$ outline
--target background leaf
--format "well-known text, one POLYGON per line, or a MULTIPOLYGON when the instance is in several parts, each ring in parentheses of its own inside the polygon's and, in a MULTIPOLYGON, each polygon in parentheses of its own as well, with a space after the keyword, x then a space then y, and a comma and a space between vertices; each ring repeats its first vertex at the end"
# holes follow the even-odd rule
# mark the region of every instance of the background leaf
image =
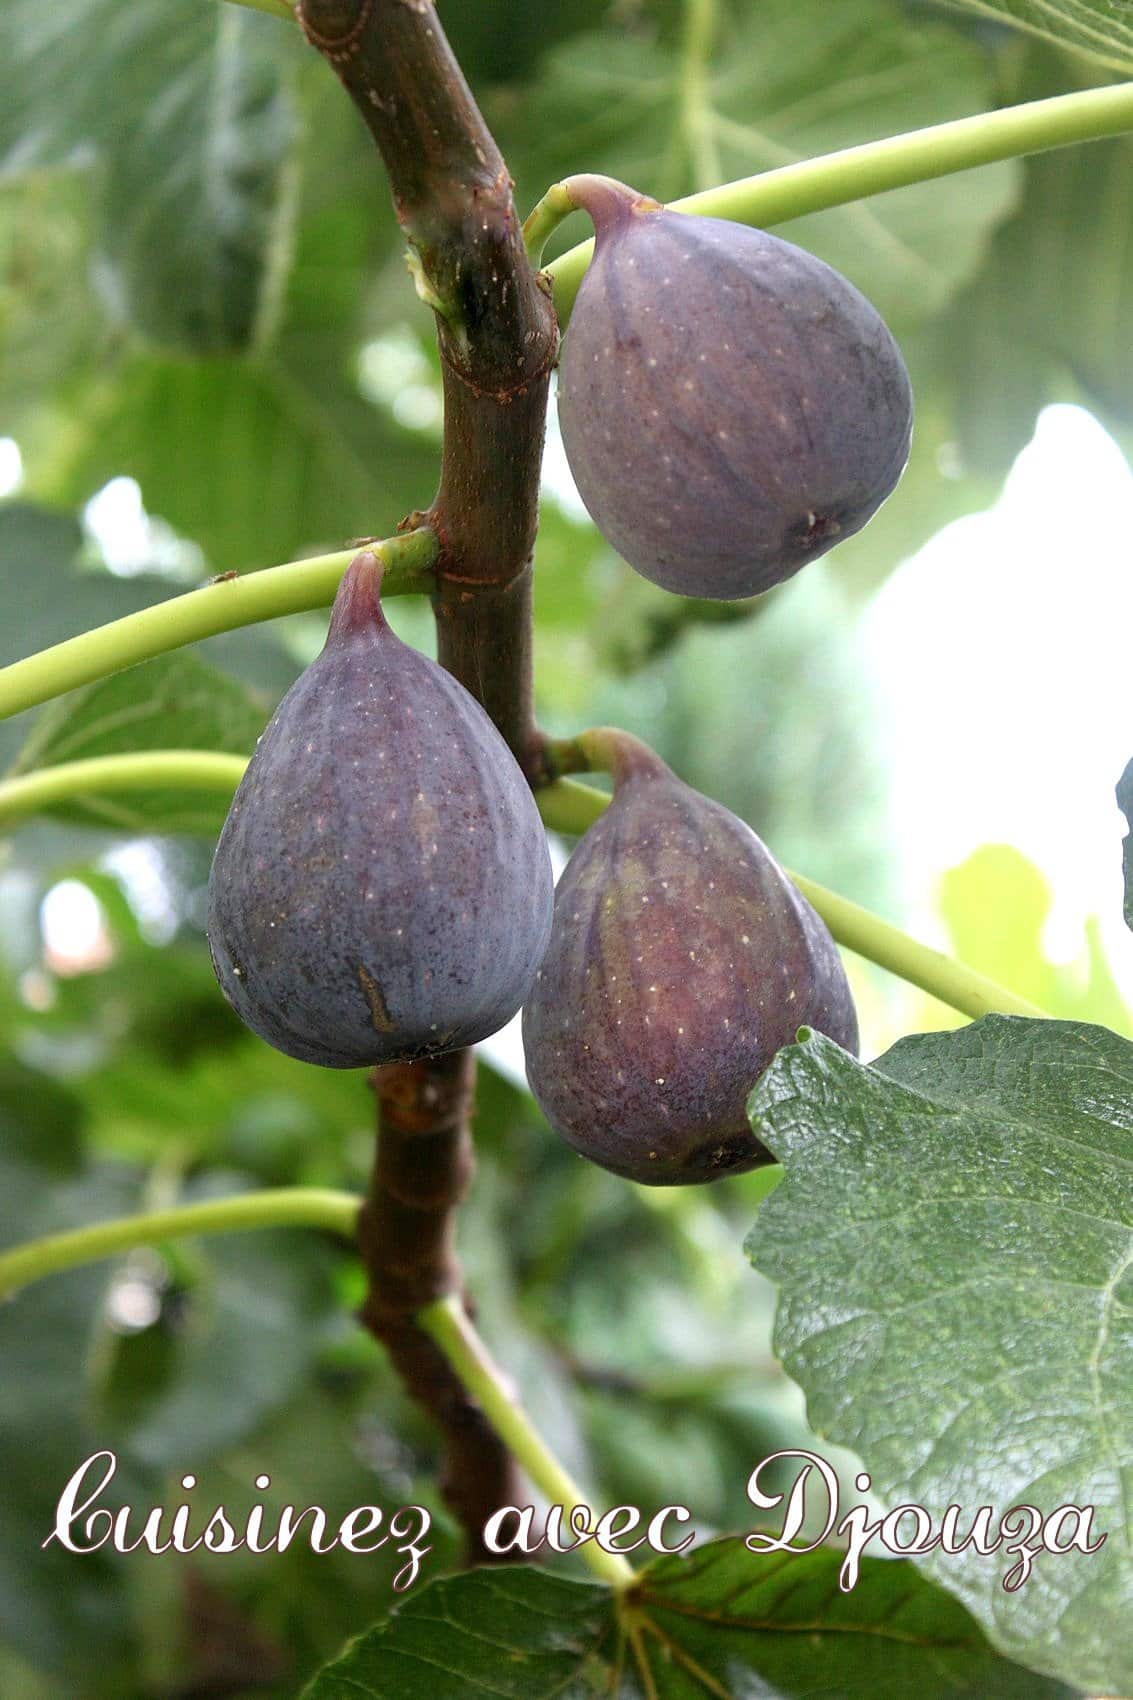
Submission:
POLYGON ((81 0, 61 15, 29 0, 11 0, 0 22, 0 175, 21 176, 35 169, 69 167, 95 174, 100 211, 97 245, 104 295, 117 316, 159 342, 210 353, 248 346, 262 330, 288 244, 286 155, 294 133, 294 113, 286 88, 286 32, 250 12, 180 0, 120 7, 111 0, 81 0))
POLYGON ((1133 71, 1133 7, 1128 0, 948 0, 951 5, 979 16, 1016 25, 1065 47, 1072 48, 1112 68, 1133 71))
POLYGON ((776 1348, 806 1393, 815 1430, 860 1453, 886 1506, 915 1501, 939 1519, 947 1504, 994 1506, 997 1516, 1023 1501, 1048 1513, 1063 1503, 1095 1507, 1093 1535, 1108 1534, 1100 1553, 1040 1555, 1031 1578, 1013 1595, 1001 1587, 1010 1559, 935 1555, 922 1562, 978 1616, 1003 1652, 1085 1688, 1120 1694, 1133 1686, 1133 1653, 1122 1630, 1133 1604, 1133 1533, 1128 1520, 1127 1478, 1133 1451, 1133 1337, 1129 1325, 1133 1239, 1133 1148, 1129 1127, 1133 1046, 1102 1028, 992 1016, 954 1033, 906 1038, 867 1068, 818 1035, 782 1051, 751 1097, 752 1124, 786 1165, 786 1181, 762 1208, 748 1241, 749 1256, 781 1289, 776 1348))

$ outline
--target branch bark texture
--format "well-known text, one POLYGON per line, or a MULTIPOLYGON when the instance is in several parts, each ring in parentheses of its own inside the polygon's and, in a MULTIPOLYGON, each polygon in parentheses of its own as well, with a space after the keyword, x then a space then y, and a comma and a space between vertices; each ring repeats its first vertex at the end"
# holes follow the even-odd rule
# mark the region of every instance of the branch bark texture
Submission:
POLYGON ((474 1166, 470 1128, 474 1087, 474 1057, 467 1050, 420 1062, 392 1065, 374 1070, 373 1083, 378 1100, 380 1136, 369 1195, 359 1218, 359 1246, 371 1281, 362 1319, 387 1349, 410 1394, 434 1417, 444 1433, 446 1454, 440 1489, 465 1529, 469 1563, 500 1562, 483 1546, 482 1531, 489 1516, 503 1504, 522 1503, 520 1478, 509 1453, 432 1338, 417 1325, 418 1314, 437 1300, 463 1291, 454 1243, 455 1213, 471 1179, 474 1166))
POLYGON ((527 259, 506 165, 470 93, 429 0, 303 0, 299 15, 309 38, 334 67, 376 142, 386 166, 398 219, 411 247, 419 292, 435 308, 445 394, 445 430, 440 486, 426 519, 442 540, 435 599, 439 658, 483 703, 526 770, 536 758, 531 686, 531 559, 535 536, 540 468, 550 374, 557 348, 557 328, 550 296, 527 259))

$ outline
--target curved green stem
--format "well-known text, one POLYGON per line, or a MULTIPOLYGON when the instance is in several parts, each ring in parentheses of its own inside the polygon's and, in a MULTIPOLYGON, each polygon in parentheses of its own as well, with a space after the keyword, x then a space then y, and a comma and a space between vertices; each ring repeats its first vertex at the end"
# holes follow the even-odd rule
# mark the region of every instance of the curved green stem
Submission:
MULTIPOLYGON (((532 264, 538 267, 547 240, 561 222, 573 212, 580 210, 564 183, 558 182, 550 187, 523 223, 522 231, 527 254, 532 264)), ((592 248, 592 242, 582 245, 588 249, 592 248)))
MULTIPOLYGON (((992 1012, 1042 1017, 1047 1013, 972 969, 916 941, 871 912, 803 876, 793 873, 789 875, 825 921, 837 941, 973 1019, 992 1012)), ((185 787, 230 795, 239 783, 248 758, 205 751, 167 750, 95 758, 62 764, 0 782, 0 819, 24 816, 48 805, 96 791, 120 793, 136 790, 185 787)), ((550 829, 573 835, 584 833, 609 803, 608 795, 571 779, 559 779, 537 791, 536 797, 544 822, 550 829)), ((580 739, 548 744, 554 760, 575 765, 580 739)))
MULTIPOLYGON (((967 966, 920 943, 876 915, 807 878, 786 870, 794 883, 821 916, 837 942, 939 999, 950 1007, 974 1019, 993 1012, 1043 1019, 1046 1012, 967 966)), ((592 787, 564 778, 536 793, 544 823, 553 830, 580 835, 600 816, 610 799, 592 787)))
POLYGON ((326 1189, 296 1187, 256 1191, 89 1225, 29 1242, 0 1255, 0 1297, 4 1297, 41 1278, 143 1246, 153 1246, 175 1238, 258 1228, 304 1226, 328 1230, 352 1239, 362 1201, 358 1196, 326 1189))
POLYGON ((295 9, 289 0, 229 0, 234 4, 273 15, 294 23, 296 19, 295 9))
MULTIPOLYGON (((568 1516, 577 1505, 591 1509, 576 1483, 547 1447, 541 1436, 518 1404, 503 1373, 493 1360, 467 1315, 460 1297, 452 1294, 418 1312, 417 1323, 435 1341, 464 1386, 473 1394, 493 1427, 528 1476, 553 1505, 561 1505, 568 1516)), ((616 1591, 621 1592, 636 1581, 635 1571, 623 1556, 605 1551, 590 1540, 578 1550, 595 1575, 616 1591)))
MULTIPOLYGON (((288 614, 316 609, 331 604, 344 571, 358 548, 289 563, 229 580, 223 578, 65 641, 0 670, 0 720, 90 682, 182 646, 233 629, 288 614)), ((438 541, 432 529, 424 528, 366 546, 381 558, 384 568, 382 596, 432 591, 431 569, 437 557, 438 541)))
POLYGON ((84 795, 118 793, 172 788, 232 795, 246 767, 248 757, 201 750, 171 749, 136 752, 92 758, 47 767, 0 781, 0 823, 25 817, 63 801, 81 801, 84 795))
MULTIPOLYGON (((957 120, 843 150, 733 182, 672 203, 675 209, 765 227, 886 191, 990 163, 1079 142, 1095 140, 1133 130, 1133 81, 1045 99, 957 120)), ((574 247, 546 268, 553 281, 555 306, 564 325, 592 252, 592 240, 574 247)), ((547 208, 540 221, 543 242, 554 227, 552 190, 540 205, 547 208)))

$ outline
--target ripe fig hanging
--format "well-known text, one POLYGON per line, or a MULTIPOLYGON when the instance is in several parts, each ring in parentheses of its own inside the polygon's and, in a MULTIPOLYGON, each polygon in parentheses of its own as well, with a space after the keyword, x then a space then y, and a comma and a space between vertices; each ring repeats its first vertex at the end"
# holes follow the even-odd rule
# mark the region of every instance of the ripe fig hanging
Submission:
POLYGON ((553 879, 545 836, 533 798, 513 755, 483 709, 447 671, 397 639, 380 611, 380 563, 365 552, 352 562, 338 591, 324 650, 285 696, 251 758, 219 840, 209 882, 208 931, 214 966, 224 994, 247 1025, 281 1052, 330 1067, 355 1067, 425 1056, 474 1042, 496 1031, 516 1012, 530 986, 549 937, 553 879))
POLYGON ((583 501, 602 534, 639 573, 673 592, 729 600, 765 591, 861 528, 896 485, 909 454, 912 395, 901 352, 875 309, 845 278, 809 253, 772 235, 733 222, 672 212, 608 178, 581 175, 563 185, 572 199, 593 217, 596 252, 579 288, 559 367, 559 414, 566 455, 583 501))
POLYGON ((680 781, 657 755, 626 733, 600 730, 579 741, 615 774, 614 799, 573 852, 556 892, 551 941, 522 1017, 529 1084, 552 1126, 577 1150, 619 1175, 647 1183, 699 1183, 773 1160, 749 1129, 745 1107, 750 1090, 780 1047, 794 1040, 799 1026, 812 1026, 856 1054, 858 1038, 855 1010, 837 949, 825 925, 745 822, 680 781))

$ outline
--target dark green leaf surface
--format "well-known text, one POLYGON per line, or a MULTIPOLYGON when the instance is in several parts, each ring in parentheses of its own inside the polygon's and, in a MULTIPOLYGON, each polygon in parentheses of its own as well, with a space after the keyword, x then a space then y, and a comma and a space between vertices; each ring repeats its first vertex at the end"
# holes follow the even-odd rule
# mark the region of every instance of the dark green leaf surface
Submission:
POLYGON ((735 1536, 711 1542, 684 1559, 661 1558, 646 1569, 631 1613, 637 1632, 629 1638, 606 1589, 520 1568, 471 1573, 419 1585, 389 1619, 358 1639, 310 1685, 303 1700, 465 1700, 477 1694, 504 1700, 588 1700, 602 1695, 631 1700, 800 1700, 821 1695, 826 1700, 905 1700, 913 1692, 922 1700, 1054 1700, 1070 1691, 999 1659, 964 1610, 905 1564, 867 1560, 857 1590, 842 1594, 836 1584, 841 1555, 828 1551, 753 1557, 735 1536))
POLYGON ((295 127, 285 84, 288 30, 241 9, 183 0, 79 0, 61 9, 32 0, 9 0, 0 16, 0 178, 61 164, 88 168, 101 205, 102 290, 114 313, 155 340, 205 354, 242 348, 254 341, 271 306, 273 285, 288 244, 286 155, 295 127))
POLYGON ((885 1508, 907 1501, 923 1504, 938 1521, 949 1502, 969 1511, 989 1503, 999 1516, 1024 1501, 1049 1514, 1062 1504, 1096 1507, 1093 1533, 1108 1535, 1101 1552, 1039 1555, 1030 1579, 1014 1594, 1001 1585, 1015 1558, 935 1555, 925 1562, 939 1581, 962 1598, 1003 1651, 1053 1675, 1112 1695, 1133 1689, 1133 1534, 1129 1519, 1133 1461, 1133 1046, 1103 1028, 992 1016, 957 1032, 903 1039, 872 1067, 862 1066, 819 1035, 782 1051, 750 1099, 753 1125, 786 1166, 786 1181, 762 1207, 747 1248, 758 1269, 781 1285, 776 1350, 805 1391, 814 1430, 861 1455, 885 1508))

